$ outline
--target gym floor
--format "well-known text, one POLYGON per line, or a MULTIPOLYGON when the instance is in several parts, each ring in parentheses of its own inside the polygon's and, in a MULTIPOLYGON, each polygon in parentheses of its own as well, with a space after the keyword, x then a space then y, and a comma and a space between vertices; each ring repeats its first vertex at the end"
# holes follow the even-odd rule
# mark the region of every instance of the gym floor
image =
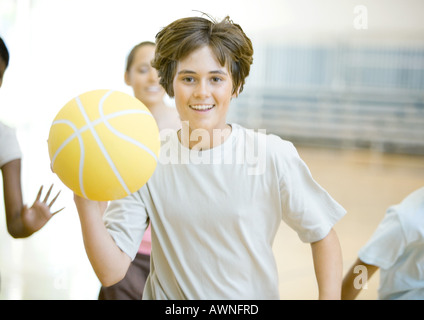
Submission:
MULTIPOLYGON (((413 156, 386 154, 365 150, 346 150, 298 147, 299 153, 309 167, 315 180, 325 188, 348 212, 346 216, 336 224, 335 229, 341 243, 345 273, 356 259, 358 250, 367 242, 389 206, 400 202, 408 194, 424 185, 424 156, 413 156)), ((19 240, 13 239, 7 234, 3 209, 0 218, 0 299, 96 299, 99 287, 99 283, 91 268, 84 251, 78 219, 72 200, 72 194, 63 189, 60 200, 67 208, 48 223, 44 229, 30 238, 19 240)), ((282 224, 275 240, 274 249, 279 270, 279 283, 281 299, 317 299, 317 289, 312 260, 310 245, 302 243, 294 232, 286 226, 282 224)), ((380 275, 376 273, 369 281, 368 288, 362 291, 358 299, 376 299, 380 275)))
MULTIPOLYGON (((316 181, 321 185, 347 210, 347 214, 334 226, 339 238, 342 250, 344 275, 356 260, 358 251, 368 240, 383 217, 388 207, 398 203, 410 193, 424 185, 424 156, 393 155, 363 150, 337 150, 310 148, 298 148, 299 153, 309 167, 316 181)), ((274 244, 274 250, 277 257, 280 274, 280 289, 281 299, 317 299, 317 288, 313 269, 310 245, 300 243, 296 234, 283 224, 274 244)), ((357 299, 368 300, 377 299, 377 291, 379 283, 378 271, 368 282, 368 288, 363 290, 357 299)))

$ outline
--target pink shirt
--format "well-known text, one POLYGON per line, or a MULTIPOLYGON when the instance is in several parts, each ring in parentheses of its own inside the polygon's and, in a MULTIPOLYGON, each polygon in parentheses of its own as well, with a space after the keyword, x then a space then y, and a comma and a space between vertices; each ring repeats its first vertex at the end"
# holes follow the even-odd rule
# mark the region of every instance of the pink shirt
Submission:
POLYGON ((151 255, 151 227, 150 223, 148 227, 146 230, 142 239, 142 241, 139 248, 138 253, 146 255, 151 255))

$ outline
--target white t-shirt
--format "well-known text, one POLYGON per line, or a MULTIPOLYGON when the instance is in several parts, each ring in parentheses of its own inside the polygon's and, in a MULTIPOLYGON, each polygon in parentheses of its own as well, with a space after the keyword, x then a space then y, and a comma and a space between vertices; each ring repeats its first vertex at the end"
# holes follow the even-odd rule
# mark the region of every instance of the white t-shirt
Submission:
POLYGON ((21 157, 21 153, 19 145, 16 136, 15 129, 11 128, 0 122, 0 168, 7 163, 13 160, 20 159, 21 157))
POLYGON ((231 136, 221 145, 213 149, 201 151, 190 150, 182 146, 175 133, 170 133, 169 139, 162 144, 160 159, 157 169, 147 184, 138 191, 123 199, 111 202, 104 217, 106 227, 119 247, 133 259, 136 254, 145 229, 150 218, 152 237, 151 271, 145 287, 143 298, 148 299, 279 299, 277 266, 272 251, 272 245, 281 220, 290 225, 304 242, 315 242, 325 237, 336 222, 345 214, 345 210, 328 195, 313 179, 307 167, 292 144, 276 136, 253 132, 233 123, 231 136))
POLYGON ((424 187, 417 190, 404 199, 401 203, 388 209, 384 218, 366 245, 360 249, 358 256, 363 262, 380 267, 379 299, 391 300, 394 299, 424 299, 424 187))

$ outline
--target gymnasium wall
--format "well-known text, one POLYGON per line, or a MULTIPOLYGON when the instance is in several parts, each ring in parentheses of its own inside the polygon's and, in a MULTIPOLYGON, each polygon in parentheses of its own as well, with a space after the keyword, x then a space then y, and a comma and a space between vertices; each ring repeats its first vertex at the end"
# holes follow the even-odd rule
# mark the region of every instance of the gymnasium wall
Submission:
POLYGON ((393 43, 358 43, 348 38, 329 44, 316 44, 308 45, 267 43, 256 50, 255 60, 256 68, 245 90, 233 104, 232 117, 248 127, 263 128, 286 139, 305 145, 357 148, 369 148, 380 151, 414 154, 424 154, 424 45, 419 41, 413 44, 393 43))

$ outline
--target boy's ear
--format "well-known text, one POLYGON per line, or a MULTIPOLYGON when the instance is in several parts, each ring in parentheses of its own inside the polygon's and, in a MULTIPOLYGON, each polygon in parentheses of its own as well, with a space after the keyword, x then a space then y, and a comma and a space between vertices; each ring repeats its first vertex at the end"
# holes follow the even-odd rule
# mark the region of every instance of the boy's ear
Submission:
POLYGON ((130 82, 129 72, 127 71, 125 71, 124 77, 125 83, 129 86, 131 85, 130 82))

